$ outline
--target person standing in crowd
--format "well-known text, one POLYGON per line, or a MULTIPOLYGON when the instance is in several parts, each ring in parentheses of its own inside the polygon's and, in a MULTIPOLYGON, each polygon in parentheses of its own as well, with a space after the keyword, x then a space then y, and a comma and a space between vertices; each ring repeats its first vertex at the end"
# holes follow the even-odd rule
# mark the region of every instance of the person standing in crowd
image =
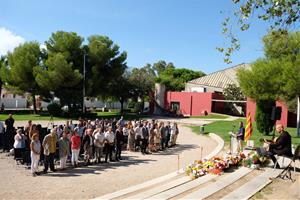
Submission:
POLYGON ((107 132, 105 134, 105 146, 106 152, 105 161, 107 164, 108 160, 108 156, 110 162, 114 161, 112 159, 112 151, 114 147, 115 136, 112 130, 112 127, 109 127, 107 132))
POLYGON ((149 130, 147 126, 147 121, 144 121, 144 123, 142 129, 142 141, 141 152, 144 156, 144 154, 148 154, 147 149, 149 137, 149 130))
POLYGON ((154 142, 155 143, 154 139, 155 141, 155 124, 151 124, 149 134, 149 147, 150 153, 153 152, 155 152, 156 151, 155 146, 154 142))
POLYGON ((175 146, 176 144, 179 132, 178 124, 174 122, 175 133, 174 144, 175 146))
POLYGON ((130 124, 128 129, 129 136, 128 134, 127 150, 132 151, 136 150, 134 149, 135 147, 135 134, 132 124, 131 126, 131 122, 130 124))
POLYGON ((76 130, 74 130, 72 134, 71 141, 71 148, 72 154, 71 161, 73 166, 76 167, 78 166, 78 160, 81 144, 81 139, 76 130))
POLYGON ((128 140, 129 132, 129 128, 127 127, 129 127, 127 123, 125 123, 124 127, 122 129, 123 134, 124 138, 123 144, 124 143, 125 144, 127 144, 128 140))
POLYGON ((121 126, 123 128, 125 125, 125 121, 122 115, 121 117, 117 123, 117 125, 121 126))
POLYGON ((104 133, 104 129, 105 128, 101 127, 95 130, 93 134, 94 136, 95 155, 94 158, 95 156, 95 163, 98 162, 96 163, 101 163, 101 158, 103 154, 104 144, 104 140, 105 138, 104 133))
POLYGON ((117 122, 116 118, 114 118, 111 125, 112 126, 112 130, 114 133, 117 127, 117 122))
POLYGON ((65 169, 66 167, 67 158, 69 154, 69 147, 70 143, 67 137, 68 136, 66 131, 64 131, 61 138, 60 138, 58 142, 59 148, 60 167, 61 170, 65 169))
POLYGON ((83 153, 83 139, 86 127, 85 128, 84 122, 83 120, 79 120, 79 122, 77 126, 74 130, 76 130, 77 133, 81 139, 81 142, 80 153, 83 153))
POLYGON ((93 149, 93 140, 92 136, 93 130, 89 128, 86 131, 86 135, 84 137, 83 141, 84 155, 84 159, 85 165, 91 164, 90 163, 90 159, 92 159, 93 149))
POLYGON ((33 134, 39 134, 39 132, 37 128, 37 125, 35 124, 31 124, 30 128, 29 129, 29 136, 28 134, 29 138, 32 138, 33 134))
POLYGON ((160 122, 159 129, 159 133, 161 137, 161 150, 164 150, 165 148, 166 135, 165 126, 164 128, 164 123, 162 122, 160 122))
POLYGON ((30 147, 31 153, 31 172, 33 176, 36 176, 38 171, 38 165, 40 158, 41 148, 41 144, 39 139, 39 135, 34 133, 31 139, 30 147))
POLYGON ((166 126, 165 127, 165 147, 167 147, 168 149, 170 140, 171 134, 171 129, 170 122, 168 121, 166 126))
POLYGON ((5 130, 4 125, 2 121, 0 121, 0 148, 4 153, 4 132, 5 130))
POLYGON ((244 139, 245 129, 243 125, 243 122, 240 122, 239 125, 239 132, 238 130, 236 137, 237 135, 237 139, 238 145, 237 152, 239 152, 243 151, 243 145, 244 139))
POLYGON ((6 150, 10 150, 13 146, 14 140, 15 129, 14 127, 14 123, 15 119, 14 121, 12 114, 9 114, 8 118, 5 121, 6 129, 6 133, 7 145, 8 149, 6 150))
POLYGON ((142 124, 139 122, 135 123, 135 125, 137 127, 134 128, 135 134, 135 151, 137 151, 139 147, 140 148, 141 148, 142 136, 142 130, 143 124, 142 124))
POLYGON ((121 125, 118 125, 116 132, 116 140, 115 138, 116 144, 116 161, 118 161, 122 159, 121 156, 122 148, 124 141, 124 137, 121 125))
POLYGON ((53 173, 54 172, 56 171, 54 165, 54 158, 56 150, 57 137, 56 133, 56 129, 54 127, 49 134, 45 136, 44 140, 42 145, 44 149, 45 160, 44 164, 44 168, 43 172, 46 173, 47 173, 49 165, 50 165, 50 169, 53 173))
POLYGON ((155 151, 161 150, 161 136, 160 131, 158 127, 158 126, 157 122, 154 127, 155 139, 154 137, 155 147, 155 151))
POLYGON ((177 123, 174 122, 171 126, 171 130, 170 128, 171 132, 171 139, 170 144, 171 146, 175 146, 176 144, 177 136, 179 132, 178 129, 177 123))
POLYGON ((14 159, 17 161, 22 159, 23 157, 23 153, 25 146, 25 135, 23 134, 21 129, 19 129, 18 128, 17 133, 14 137, 14 145, 13 143, 14 151, 14 159))
POLYGON ((24 130, 24 134, 29 137, 29 141, 30 140, 32 139, 32 135, 30 138, 30 132, 32 124, 32 120, 29 120, 25 126, 24 130))

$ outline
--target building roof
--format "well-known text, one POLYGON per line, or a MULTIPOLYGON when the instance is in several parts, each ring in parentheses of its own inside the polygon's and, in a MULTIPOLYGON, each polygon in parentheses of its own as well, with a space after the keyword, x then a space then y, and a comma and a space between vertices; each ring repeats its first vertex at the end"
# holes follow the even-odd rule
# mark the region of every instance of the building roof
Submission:
POLYGON ((239 85, 236 74, 238 69, 239 69, 243 68, 248 69, 251 67, 250 64, 247 64, 244 63, 228 68, 215 72, 212 73, 202 77, 189 81, 188 84, 192 84, 201 85, 219 88, 227 88, 225 87, 229 84, 234 84, 238 86, 240 86, 239 85))

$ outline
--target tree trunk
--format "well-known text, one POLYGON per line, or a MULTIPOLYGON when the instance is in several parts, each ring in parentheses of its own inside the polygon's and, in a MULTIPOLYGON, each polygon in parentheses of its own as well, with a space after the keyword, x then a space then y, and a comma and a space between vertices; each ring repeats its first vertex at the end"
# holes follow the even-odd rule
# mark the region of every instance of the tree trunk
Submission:
POLYGON ((123 114, 123 112, 124 108, 123 110, 124 99, 123 98, 119 98, 119 101, 121 105, 121 107, 120 112, 122 116, 123 114))
POLYGON ((34 114, 37 114, 36 101, 35 95, 33 92, 32 94, 33 108, 34 114))

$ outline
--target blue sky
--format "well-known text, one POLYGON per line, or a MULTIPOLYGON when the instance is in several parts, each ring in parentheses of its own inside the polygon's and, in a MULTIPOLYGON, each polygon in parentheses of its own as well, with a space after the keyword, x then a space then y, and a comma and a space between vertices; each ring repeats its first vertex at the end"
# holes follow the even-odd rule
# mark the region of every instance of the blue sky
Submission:
POLYGON ((240 35, 241 45, 241 50, 232 57, 233 63, 228 65, 223 62, 222 54, 217 51, 215 47, 224 45, 225 40, 221 32, 223 19, 234 9, 231 0, 128 0, 81 0, 42 0, 9 0, 1 2, 0 23, 0 30, 8 32, 17 40, 6 38, 0 34, 0 53, 4 54, 3 49, 8 49, 21 42, 35 40, 42 43, 48 39, 52 32, 59 30, 73 31, 85 38, 93 34, 106 35, 119 45, 121 49, 127 51, 128 55, 127 63, 129 67, 141 67, 147 63, 151 64, 160 60, 172 62, 177 66, 210 73, 222 69, 244 62, 249 63, 264 55, 260 38, 267 33, 267 27, 264 23, 253 22, 251 30, 240 35), (221 14, 221 10, 227 15, 221 14))

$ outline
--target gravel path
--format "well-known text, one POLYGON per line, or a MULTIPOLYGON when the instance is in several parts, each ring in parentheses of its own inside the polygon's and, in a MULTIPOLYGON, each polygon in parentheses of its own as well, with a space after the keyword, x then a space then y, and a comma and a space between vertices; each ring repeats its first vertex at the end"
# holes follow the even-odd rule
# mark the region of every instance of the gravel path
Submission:
POLYGON ((69 169, 65 171, 53 173, 36 177, 31 176, 29 170, 25 170, 23 166, 15 164, 12 158, 7 158, 4 154, 0 154, 0 199, 86 199, 96 197, 138 184, 151 179, 162 176, 168 173, 178 170, 178 154, 179 156, 179 164, 180 168, 201 157, 201 147, 203 147, 203 156, 208 155, 218 144, 208 137, 194 134, 190 129, 184 126, 180 126, 180 133, 177 146, 159 154, 145 155, 135 152, 126 152, 123 154, 124 160, 117 162, 73 169, 69 169))

